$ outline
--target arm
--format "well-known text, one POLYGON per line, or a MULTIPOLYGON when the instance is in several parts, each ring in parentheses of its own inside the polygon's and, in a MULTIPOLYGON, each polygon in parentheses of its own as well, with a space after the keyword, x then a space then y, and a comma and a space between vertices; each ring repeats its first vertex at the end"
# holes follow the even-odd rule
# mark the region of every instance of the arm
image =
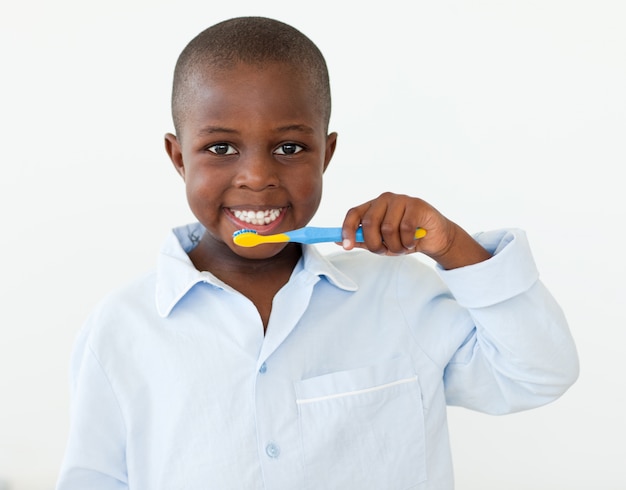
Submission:
POLYGON ((577 378, 579 369, 576 349, 562 310, 540 280, 525 234, 520 229, 479 234, 476 239, 494 255, 491 259, 475 265, 447 271, 440 268, 439 273, 459 304, 466 309, 474 326, 461 346, 453 353, 445 369, 444 381, 447 403, 495 414, 508 413, 535 407, 553 401, 565 392, 577 378))
POLYGON ((524 234, 520 231, 488 233, 473 238, 421 199, 385 193, 378 198, 350 210, 344 222, 344 248, 349 249, 358 246, 379 254, 394 255, 422 252, 437 262, 440 275, 464 312, 466 328, 460 339, 453 340, 450 322, 452 318, 442 317, 437 327, 442 330, 434 334, 450 344, 438 359, 443 369, 447 403, 491 413, 506 413, 541 405, 557 398, 574 382, 578 374, 578 360, 575 347, 562 311, 538 278, 538 274, 524 234), (365 243, 354 245, 354 231, 360 224, 363 228, 365 243), (417 226, 426 229, 428 235, 416 241, 413 235, 417 226))
POLYGON ((84 332, 77 340, 72 358, 71 373, 72 402, 70 431, 64 459, 57 485, 57 490, 128 490, 126 473, 125 452, 125 429, 119 406, 102 367, 87 344, 86 336, 84 332))

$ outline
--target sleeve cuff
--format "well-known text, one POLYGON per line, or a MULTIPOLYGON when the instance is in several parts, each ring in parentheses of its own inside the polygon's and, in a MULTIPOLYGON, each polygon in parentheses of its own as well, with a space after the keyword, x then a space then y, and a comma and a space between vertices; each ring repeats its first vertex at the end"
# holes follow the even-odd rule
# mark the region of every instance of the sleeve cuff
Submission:
POLYGON ((525 232, 518 229, 509 229, 485 232, 474 235, 474 239, 494 255, 489 259, 480 263, 449 270, 445 270, 438 265, 436 269, 460 305, 467 308, 478 308, 490 306, 506 300, 525 292, 538 280, 539 274, 531 252, 525 232))

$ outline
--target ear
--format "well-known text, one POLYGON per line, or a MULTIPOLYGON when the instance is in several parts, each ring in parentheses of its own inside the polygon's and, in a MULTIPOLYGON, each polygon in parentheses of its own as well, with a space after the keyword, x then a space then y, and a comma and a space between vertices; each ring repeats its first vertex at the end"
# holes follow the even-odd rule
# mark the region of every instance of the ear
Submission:
POLYGON ((168 132, 165 136, 165 147, 166 151, 170 158, 176 170, 183 179, 185 179, 185 170, 180 143, 175 135, 168 132))
POLYGON ((323 170, 326 170, 334 153, 336 148, 337 139, 338 135, 335 131, 327 136, 325 153, 323 170))

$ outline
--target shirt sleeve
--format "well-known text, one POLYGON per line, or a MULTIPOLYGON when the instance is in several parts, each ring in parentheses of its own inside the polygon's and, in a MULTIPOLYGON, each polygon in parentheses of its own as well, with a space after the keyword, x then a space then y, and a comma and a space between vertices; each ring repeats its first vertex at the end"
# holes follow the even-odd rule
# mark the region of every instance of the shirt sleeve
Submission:
POLYGON ((482 233, 474 238, 495 256, 476 265, 450 270, 438 268, 438 272, 459 304, 468 311, 473 324, 466 339, 456 351, 443 372, 447 403, 485 412, 497 414, 519 411, 549 403, 563 394, 576 380, 579 370, 577 352, 563 312, 553 297, 541 282, 524 232, 518 229, 482 233))
POLYGON ((86 333, 83 332, 76 341, 72 358, 70 371, 71 379, 72 411, 70 431, 63 463, 57 483, 57 490, 128 490, 125 457, 125 428, 119 405, 106 375, 87 342, 86 333))

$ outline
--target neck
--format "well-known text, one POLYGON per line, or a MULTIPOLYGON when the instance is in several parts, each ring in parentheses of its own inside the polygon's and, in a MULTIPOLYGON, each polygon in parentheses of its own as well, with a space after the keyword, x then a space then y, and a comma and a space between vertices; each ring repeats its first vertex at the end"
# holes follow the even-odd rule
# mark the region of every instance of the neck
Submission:
POLYGON ((222 281, 235 289, 248 298, 257 307, 264 330, 268 325, 274 296, 288 281, 296 265, 302 254, 301 246, 296 243, 288 243, 275 255, 261 259, 250 259, 237 255, 226 245, 205 234, 196 248, 189 253, 190 258, 197 269, 210 272, 222 281))
POLYGON ((254 259, 243 257, 235 253, 225 244, 205 233, 203 237, 198 244, 188 255, 198 270, 210 272, 221 280, 230 285, 239 278, 245 278, 249 280, 258 280, 269 279, 275 276, 283 277, 287 271, 289 276, 302 254, 301 246, 296 243, 288 243, 276 254, 269 257, 254 259))

